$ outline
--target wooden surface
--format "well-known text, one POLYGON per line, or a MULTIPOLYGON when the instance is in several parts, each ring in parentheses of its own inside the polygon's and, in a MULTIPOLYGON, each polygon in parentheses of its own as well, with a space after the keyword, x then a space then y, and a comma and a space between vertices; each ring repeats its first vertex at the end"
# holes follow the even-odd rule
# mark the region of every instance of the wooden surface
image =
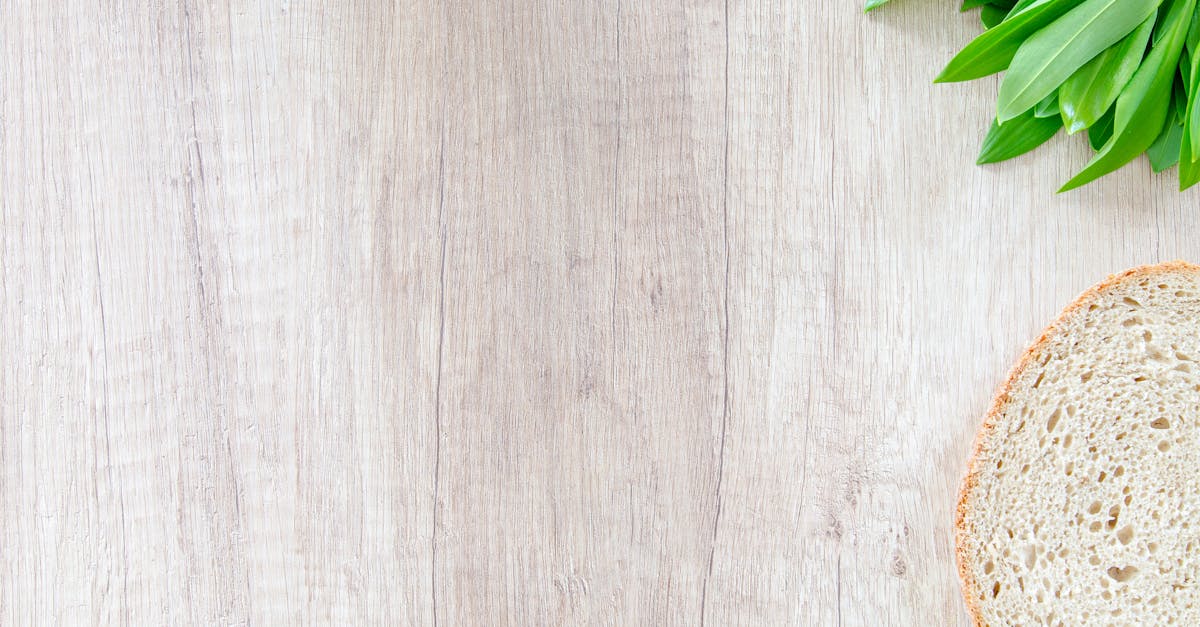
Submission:
POLYGON ((526 1, 70 3, 0 0, 0 624, 381 625, 965 625, 952 552, 952 505, 974 432, 996 386, 1026 343, 1078 292, 1114 270, 1168 258, 1200 259, 1198 195, 1175 193, 1173 176, 1152 177, 1144 161, 1073 194, 1052 194, 1087 158, 1081 137, 1059 138, 1035 154, 995 168, 971 165, 994 104, 996 81, 932 86, 937 69, 980 28, 956 3, 902 0, 864 17, 857 1, 526 1))

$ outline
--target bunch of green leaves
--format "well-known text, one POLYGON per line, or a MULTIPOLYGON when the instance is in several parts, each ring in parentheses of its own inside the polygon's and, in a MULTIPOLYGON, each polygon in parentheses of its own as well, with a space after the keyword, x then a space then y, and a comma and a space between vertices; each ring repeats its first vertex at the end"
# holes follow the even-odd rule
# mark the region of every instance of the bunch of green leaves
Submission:
MULTIPOLYGON (((1063 129, 1070 135, 1084 130, 1095 153, 1083 170, 1064 184, 1060 191, 1075 189, 1121 167, 1145 152, 1155 173, 1177 165, 1181 191, 1200 181, 1200 62, 1192 63, 1200 51, 1200 0, 963 0, 962 11, 978 8, 985 31, 956 55, 937 78, 937 82, 967 81, 1004 71, 998 97, 997 115, 985 137, 978 164, 1003 161, 1033 150, 1063 129)), ((869 0, 867 11, 883 4, 888 0, 869 0)))

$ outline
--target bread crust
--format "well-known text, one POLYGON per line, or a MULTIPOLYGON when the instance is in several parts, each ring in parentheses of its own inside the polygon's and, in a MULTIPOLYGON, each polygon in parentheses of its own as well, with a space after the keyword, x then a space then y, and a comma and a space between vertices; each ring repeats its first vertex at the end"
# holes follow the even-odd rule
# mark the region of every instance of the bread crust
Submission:
POLYGON ((1051 338, 1062 332, 1065 323, 1104 293, 1128 281, 1168 273, 1190 273, 1200 276, 1200 266, 1183 261, 1173 261, 1139 266, 1118 274, 1111 275, 1101 282, 1086 290, 1064 309, 1033 343, 1027 347, 1000 387, 982 424, 977 433, 958 496, 955 515, 955 552, 962 591, 972 623, 976 627, 989 627, 984 623, 977 600, 978 588, 966 561, 966 539, 969 535, 966 526, 966 515, 969 509, 968 496, 976 485, 978 477, 978 465, 985 441, 995 428, 1000 417, 1011 400, 1011 392, 1014 384, 1051 338))

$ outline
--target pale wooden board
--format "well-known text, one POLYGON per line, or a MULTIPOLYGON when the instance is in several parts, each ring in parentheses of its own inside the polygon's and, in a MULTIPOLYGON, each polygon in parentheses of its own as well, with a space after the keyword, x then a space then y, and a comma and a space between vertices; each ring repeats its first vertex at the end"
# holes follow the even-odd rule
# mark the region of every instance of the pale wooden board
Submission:
POLYGON ((857 3, 580 0, 576 2, 308 2, 58 3, 0 0, 0 624, 807 624, 967 624, 952 557, 952 505, 973 434, 996 386, 1022 348, 1079 290, 1129 265, 1176 258, 1200 260, 1198 194, 1176 194, 1173 176, 1151 177, 1144 161, 1069 196, 1052 193, 1087 157, 1080 138, 1059 138, 1035 154, 994 168, 971 165, 992 108, 996 81, 934 87, 931 76, 980 27, 952 3, 904 0, 864 17, 857 3))

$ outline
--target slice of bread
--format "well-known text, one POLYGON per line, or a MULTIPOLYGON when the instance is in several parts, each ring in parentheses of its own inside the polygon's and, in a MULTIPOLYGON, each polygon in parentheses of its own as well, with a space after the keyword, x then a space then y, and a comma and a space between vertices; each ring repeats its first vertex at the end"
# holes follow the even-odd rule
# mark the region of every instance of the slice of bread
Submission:
POLYGON ((958 504, 956 523, 957 555, 966 603, 976 625, 1200 625, 1200 410, 1200 267, 1178 262, 1137 268, 1113 277, 1079 296, 1026 352, 1000 391, 979 433, 958 504))

